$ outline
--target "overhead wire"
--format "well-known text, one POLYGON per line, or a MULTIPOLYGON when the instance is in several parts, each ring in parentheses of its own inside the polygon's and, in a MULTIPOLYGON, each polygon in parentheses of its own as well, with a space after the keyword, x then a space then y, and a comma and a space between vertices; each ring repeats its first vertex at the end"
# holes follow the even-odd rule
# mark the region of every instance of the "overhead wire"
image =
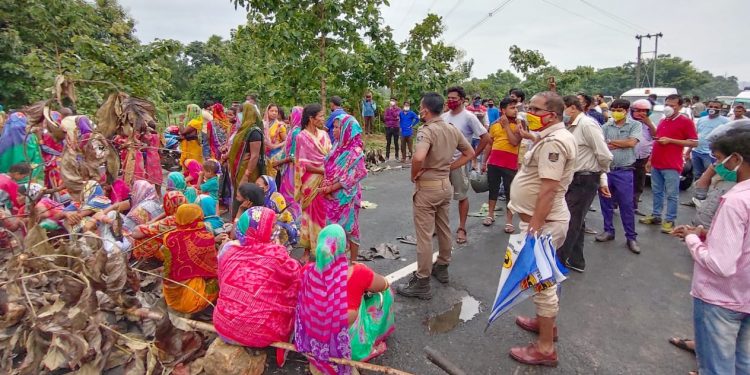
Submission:
POLYGON ((407 12, 404 13, 404 16, 399 23, 400 24, 404 24, 404 23, 410 15, 413 9, 416 2, 416 0, 412 0, 407 12))
POLYGON ((606 15, 613 20, 635 31, 640 32, 647 29, 646 28, 632 22, 593 4, 585 0, 580 0, 581 2, 598 11, 601 13, 606 15))
POLYGON ((458 0, 454 6, 443 16, 444 19, 451 15, 461 4, 464 1, 462 0, 458 0))
POLYGON ((453 40, 454 41, 450 44, 454 44, 464 37, 470 33, 475 29, 491 18, 495 14, 501 10, 513 0, 504 0, 500 5, 489 12, 488 15, 483 18, 453 40))
POLYGON ((561 10, 565 12, 576 16, 597 24, 611 30, 630 36, 632 34, 622 30, 600 22, 590 18, 586 16, 569 10, 563 7, 553 3, 547 0, 541 0, 545 3, 561 10))

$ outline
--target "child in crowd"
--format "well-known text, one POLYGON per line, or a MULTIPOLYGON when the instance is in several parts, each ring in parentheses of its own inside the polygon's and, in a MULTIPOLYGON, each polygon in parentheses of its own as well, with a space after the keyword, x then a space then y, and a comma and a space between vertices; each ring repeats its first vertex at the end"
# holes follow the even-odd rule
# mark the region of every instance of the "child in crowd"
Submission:
POLYGON ((206 194, 212 197, 217 203, 216 213, 219 209, 218 204, 219 181, 218 176, 220 169, 220 165, 215 159, 209 159, 204 162, 202 166, 202 170, 199 175, 199 186, 201 194, 206 194))

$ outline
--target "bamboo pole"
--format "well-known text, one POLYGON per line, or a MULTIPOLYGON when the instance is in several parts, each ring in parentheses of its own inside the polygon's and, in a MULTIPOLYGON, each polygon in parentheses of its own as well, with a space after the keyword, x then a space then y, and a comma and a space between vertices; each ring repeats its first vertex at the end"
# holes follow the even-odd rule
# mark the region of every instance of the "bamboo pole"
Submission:
MULTIPOLYGON (((331 363, 355 367, 359 369, 381 373, 388 375, 413 375, 413 374, 389 367, 383 366, 342 358, 328 358, 331 363)), ((127 315, 148 319, 159 320, 163 319, 163 314, 144 308, 133 308, 125 311, 127 315)), ((211 323, 202 322, 180 317, 173 317, 177 320, 195 329, 216 333, 215 327, 211 323)), ((276 342, 269 345, 276 348, 297 352, 293 344, 285 342, 276 342)))

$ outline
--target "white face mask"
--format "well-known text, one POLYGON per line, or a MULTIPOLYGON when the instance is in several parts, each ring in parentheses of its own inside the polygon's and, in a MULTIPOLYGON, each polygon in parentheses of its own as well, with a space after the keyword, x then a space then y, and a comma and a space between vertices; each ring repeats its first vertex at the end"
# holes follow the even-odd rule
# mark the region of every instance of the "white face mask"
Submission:
POLYGON ((397 105, 396 104, 396 102, 394 101, 390 101, 390 105, 393 106, 397 105))
POLYGON ((408 106, 405 106, 403 107, 404 111, 408 111, 410 110, 410 106, 406 105, 408 106))
POLYGON ((673 108, 669 106, 665 106, 664 109, 664 114, 666 118, 671 118, 674 114, 675 113, 673 108))

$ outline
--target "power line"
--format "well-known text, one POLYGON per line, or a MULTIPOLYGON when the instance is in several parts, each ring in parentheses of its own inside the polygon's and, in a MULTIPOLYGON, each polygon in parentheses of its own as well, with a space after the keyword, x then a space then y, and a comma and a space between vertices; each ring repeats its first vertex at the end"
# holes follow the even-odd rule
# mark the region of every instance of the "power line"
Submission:
POLYGON ((460 6, 463 1, 464 0, 458 0, 456 3, 443 17, 445 19, 449 16, 460 6))
POLYGON ((412 0, 411 5, 410 5, 408 10, 404 15, 404 16, 400 22, 399 24, 404 24, 404 23, 410 15, 411 14, 415 4, 416 0, 412 0))
POLYGON ((597 24, 604 27, 617 32, 630 36, 631 34, 622 30, 618 29, 606 24, 600 22, 578 13, 569 10, 551 2, 546 0, 541 0, 545 3, 552 6, 557 8, 565 12, 576 16, 597 24))
POLYGON ((647 29, 630 21, 615 14, 608 11, 588 2, 588 1, 584 0, 580 0, 581 2, 598 11, 608 16, 612 19, 621 24, 635 31, 642 31, 647 29))
POLYGON ((461 39, 467 35, 482 24, 491 18, 495 14, 501 10, 513 0, 505 0, 497 7, 489 12, 488 15, 472 26, 453 41, 451 44, 454 44, 461 39))

